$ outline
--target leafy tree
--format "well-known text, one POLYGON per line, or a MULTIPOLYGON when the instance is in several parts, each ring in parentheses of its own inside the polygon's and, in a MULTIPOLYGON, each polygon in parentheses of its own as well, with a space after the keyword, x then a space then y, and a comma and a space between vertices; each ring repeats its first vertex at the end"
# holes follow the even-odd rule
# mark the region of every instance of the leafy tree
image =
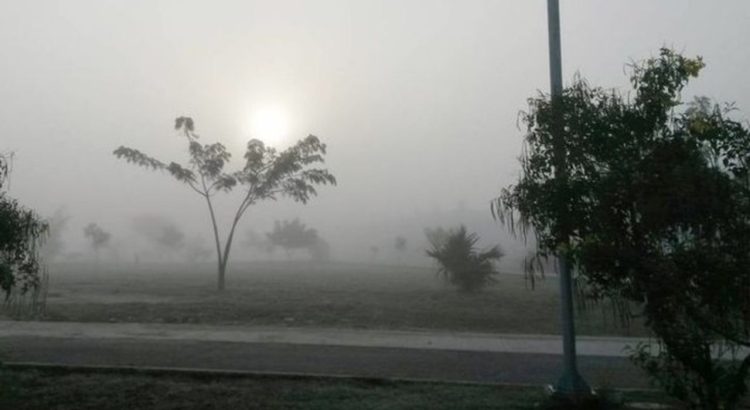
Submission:
POLYGON ((64 242, 62 238, 62 234, 68 224, 70 217, 65 208, 58 208, 53 215, 53 216, 47 219, 48 229, 48 233, 41 249, 41 254, 44 260, 49 261, 53 260, 61 254, 64 248, 64 242))
POLYGON ((90 223, 83 229, 84 236, 89 240, 92 247, 94 251, 98 254, 99 249, 108 245, 111 238, 111 234, 103 230, 98 224, 94 223, 90 223))
POLYGON ((161 233, 156 239, 157 243, 164 247, 173 251, 176 251, 182 248, 184 244, 184 235, 180 229, 175 225, 168 225, 163 228, 161 233))
POLYGON ((317 239, 308 249, 311 259, 315 261, 322 262, 329 261, 331 258, 331 248, 328 242, 323 239, 319 237, 317 239))
POLYGON ((133 219, 133 229, 139 234, 163 251, 175 253, 182 249, 185 245, 185 235, 175 223, 164 217, 155 215, 142 215, 133 219))
POLYGON ((37 289, 41 286, 41 279, 40 274, 43 269, 38 251, 42 242, 48 231, 48 225, 34 212, 25 208, 14 199, 8 197, 7 192, 4 188, 9 172, 8 157, 0 154, 0 288, 7 298, 14 289, 20 289, 21 293, 37 289))
POLYGON ((317 244, 320 239, 316 230, 312 228, 308 228, 297 218, 291 221, 285 220, 283 222, 275 221, 273 230, 267 234, 268 240, 272 246, 277 246, 285 250, 288 256, 291 256, 291 252, 297 249, 310 249, 317 244))
POLYGON ((398 254, 397 257, 399 262, 401 261, 407 249, 407 240, 404 236, 398 235, 394 240, 394 248, 398 254))
POLYGON ((407 247, 407 241, 405 237, 399 235, 395 238, 394 245, 395 250, 401 253, 405 252, 407 247))
POLYGON ((198 262, 202 262, 207 260, 212 257, 212 252, 210 248, 205 245, 205 239, 200 236, 194 236, 186 241, 184 250, 186 255, 187 261, 193 263, 198 262))
POLYGON ((266 237, 268 236, 263 236, 254 230, 250 229, 246 231, 246 235, 244 243, 248 247, 256 249, 256 250, 265 252, 269 254, 269 256, 273 254, 275 250, 275 245, 266 237))
POLYGON ((371 246, 370 247, 371 258, 374 262, 376 258, 377 260, 377 257, 380 251, 380 247, 376 245, 373 245, 371 246))
POLYGON ((546 94, 531 99, 523 119, 527 127, 524 154, 521 160, 523 172, 518 182, 504 190, 492 209, 513 230, 534 230, 540 255, 563 254, 576 270, 578 282, 586 284, 582 292, 591 299, 612 298, 622 308, 634 306, 659 341, 658 350, 642 344, 632 357, 670 394, 688 403, 694 409, 734 409, 745 391, 750 355, 739 349, 750 347, 750 166, 750 133, 745 125, 731 118, 730 109, 722 108, 703 98, 683 108, 679 94, 691 78, 697 77, 704 64, 700 58, 688 58, 664 48, 658 56, 632 67, 632 95, 590 86, 578 77, 554 105, 546 94), (557 117, 561 120, 562 140, 552 136, 557 117))
POLYGON ((427 250, 427 255, 435 259, 439 265, 438 273, 446 278, 449 283, 458 287, 459 290, 466 292, 475 292, 494 282, 494 276, 498 273, 493 264, 504 255, 499 247, 495 246, 483 251, 478 251, 475 246, 479 239, 478 235, 474 233, 468 233, 464 225, 459 228, 445 231, 441 230, 446 234, 427 236, 432 248, 427 250))
POLYGON ((199 137, 195 132, 193 119, 187 117, 178 117, 175 123, 175 129, 181 132, 188 145, 189 160, 185 166, 174 162, 167 164, 134 149, 121 146, 114 151, 114 155, 131 163, 156 170, 166 170, 178 181, 184 183, 206 201, 213 231, 217 257, 218 291, 225 289, 225 274, 237 225, 249 207, 264 200, 275 200, 280 196, 287 196, 298 202, 304 203, 317 194, 316 185, 335 184, 337 179, 326 170, 308 167, 313 164, 324 162, 326 147, 317 137, 310 135, 284 151, 279 152, 274 148, 265 146, 262 141, 255 139, 249 141, 244 155, 245 163, 241 170, 231 173, 224 172, 224 167, 232 156, 221 143, 204 144, 198 143, 199 137), (225 241, 221 241, 212 198, 219 192, 228 192, 240 186, 244 194, 235 212, 225 241))

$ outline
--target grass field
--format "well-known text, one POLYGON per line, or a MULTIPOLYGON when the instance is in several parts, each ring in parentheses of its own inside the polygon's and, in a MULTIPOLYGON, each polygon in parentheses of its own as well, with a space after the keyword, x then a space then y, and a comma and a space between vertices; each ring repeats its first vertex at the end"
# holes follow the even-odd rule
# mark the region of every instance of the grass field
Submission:
MULTIPOLYGON (((149 322, 313 326, 394 329, 432 329, 458 331, 544 334, 558 334, 558 286, 556 276, 538 283, 535 290, 529 289, 521 275, 501 275, 497 284, 479 294, 461 294, 436 277, 433 269, 414 267, 376 266, 342 263, 274 262, 270 263, 235 263, 228 275, 227 290, 222 294, 215 292, 215 267, 209 264, 195 266, 160 264, 119 266, 102 264, 66 264, 53 267, 51 273, 46 320, 94 322, 149 322)), ((579 333, 590 335, 644 335, 644 329, 637 324, 624 328, 616 324, 610 316, 599 308, 577 317, 579 333)))
MULTIPOLYGON (((542 388, 403 382, 364 381, 340 379, 261 377, 168 375, 162 374, 158 376, 142 373, 114 373, 25 369, 21 370, 7 370, 0 374, 3 388, 0 395, 0 407, 18 410, 46 409, 67 410, 106 410, 143 409, 163 410, 182 409, 378 409, 539 409, 538 404, 546 401, 542 388)), ((608 393, 613 403, 652 402, 665 402, 661 394, 649 392, 608 393)))

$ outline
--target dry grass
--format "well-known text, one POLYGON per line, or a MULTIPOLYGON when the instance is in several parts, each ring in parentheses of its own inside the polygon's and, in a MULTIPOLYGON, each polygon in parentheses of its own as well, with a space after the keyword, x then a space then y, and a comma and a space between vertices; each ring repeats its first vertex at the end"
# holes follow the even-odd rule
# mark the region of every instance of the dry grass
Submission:
MULTIPOLYGON (((151 322, 315 326, 402 329, 430 329, 483 332, 553 334, 558 332, 558 302, 556 277, 538 283, 535 290, 528 289, 522 276, 502 275, 497 285, 477 294, 461 294, 438 279, 431 268, 375 266, 342 263, 314 264, 306 262, 237 263, 228 275, 228 290, 223 293, 215 292, 214 265, 187 266, 176 265, 104 266, 73 264, 61 265, 52 270, 46 320, 94 322, 151 322)), ((591 335, 642 335, 644 329, 636 323, 628 329, 616 325, 597 309, 578 319, 579 333, 591 335)))

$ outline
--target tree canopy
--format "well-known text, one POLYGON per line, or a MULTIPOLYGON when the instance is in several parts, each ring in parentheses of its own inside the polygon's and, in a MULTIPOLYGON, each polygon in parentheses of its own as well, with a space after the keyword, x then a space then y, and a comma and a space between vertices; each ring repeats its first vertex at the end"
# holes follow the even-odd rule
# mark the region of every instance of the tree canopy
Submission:
POLYGON ((533 230, 540 255, 566 255, 591 299, 608 297, 634 304, 662 345, 659 351, 643 346, 634 357, 672 395, 704 408, 731 408, 744 392, 750 356, 722 362, 715 355, 719 345, 736 354, 736 347, 750 347, 750 151, 750 134, 744 124, 732 118, 732 105, 720 106, 703 97, 684 105, 679 95, 691 78, 697 77, 704 65, 701 58, 689 58, 664 48, 658 56, 631 66, 632 95, 591 86, 579 76, 564 92, 556 106, 546 94, 529 99, 529 110, 523 114, 526 131, 521 177, 493 203, 493 212, 513 230, 533 230), (552 133, 556 114, 562 121, 560 140, 552 133), (556 148, 564 152, 564 162, 555 162, 556 148), (563 178, 554 171, 563 165, 563 178))
POLYGON ((407 239, 401 235, 397 235, 394 241, 394 249, 397 251, 402 253, 406 251, 407 245, 407 239))
POLYGON ((273 230, 266 234, 269 242, 273 246, 277 246, 285 250, 288 254, 297 249, 305 249, 312 250, 318 243, 321 240, 318 235, 317 230, 308 227, 297 218, 290 221, 286 220, 282 221, 275 221, 273 230))
POLYGON ((168 218, 158 215, 145 214, 137 216, 132 219, 132 227, 135 232, 143 237, 153 244, 157 246, 160 251, 174 253, 182 249, 185 245, 185 236, 180 227, 168 218))
POLYGON ((98 252, 99 249, 108 245, 111 238, 111 234, 107 232, 97 224, 92 222, 85 227, 83 231, 84 235, 89 241, 94 251, 98 252))

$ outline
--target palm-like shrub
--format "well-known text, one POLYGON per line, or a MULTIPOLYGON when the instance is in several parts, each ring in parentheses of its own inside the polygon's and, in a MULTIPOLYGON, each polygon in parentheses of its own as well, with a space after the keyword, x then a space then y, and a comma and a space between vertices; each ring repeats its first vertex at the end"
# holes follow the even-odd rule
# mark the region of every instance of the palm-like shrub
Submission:
POLYGON ((494 282, 494 275, 498 274, 494 264, 504 255, 498 245, 480 252, 475 246, 479 239, 478 235, 474 233, 468 233, 464 225, 458 228, 449 230, 446 235, 427 235, 432 249, 427 249, 427 255, 435 259, 439 264, 438 274, 444 277, 448 282, 457 287, 460 291, 469 292, 475 292, 494 282))

